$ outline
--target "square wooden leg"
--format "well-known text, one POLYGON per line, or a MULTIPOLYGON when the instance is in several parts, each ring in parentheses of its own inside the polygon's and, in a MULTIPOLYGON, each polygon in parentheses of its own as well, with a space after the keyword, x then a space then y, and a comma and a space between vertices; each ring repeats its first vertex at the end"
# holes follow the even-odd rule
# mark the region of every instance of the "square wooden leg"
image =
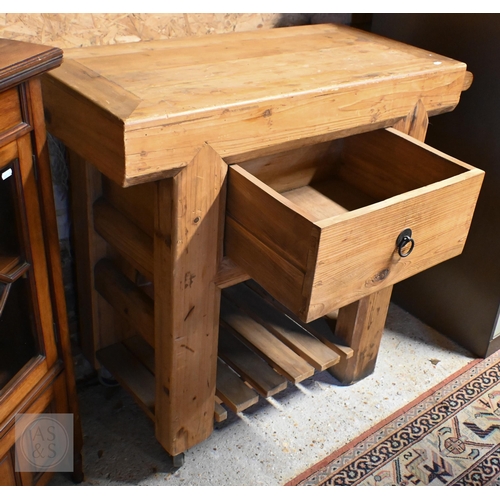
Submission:
POLYGON ((392 285, 366 297, 339 310, 335 334, 354 350, 352 358, 345 358, 329 369, 330 373, 342 383, 348 385, 356 382, 370 375, 374 370, 392 293, 392 285))
POLYGON ((155 410, 156 436, 168 453, 175 457, 208 437, 213 430, 220 298, 220 290, 214 283, 222 257, 221 237, 222 233, 221 214, 224 207, 223 194, 227 166, 212 148, 206 145, 186 168, 174 177, 157 182, 155 206, 154 260, 155 360, 156 398, 155 410))

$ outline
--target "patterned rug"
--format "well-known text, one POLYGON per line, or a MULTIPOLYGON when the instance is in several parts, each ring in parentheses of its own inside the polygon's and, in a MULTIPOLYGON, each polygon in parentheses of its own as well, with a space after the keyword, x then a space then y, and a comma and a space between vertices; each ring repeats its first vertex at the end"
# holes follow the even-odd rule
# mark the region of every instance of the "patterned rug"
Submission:
POLYGON ((286 485, 346 486, 363 485, 368 486, 411 485, 461 485, 466 486, 495 485, 500 486, 500 351, 483 360, 476 360, 419 398, 293 480, 286 485))

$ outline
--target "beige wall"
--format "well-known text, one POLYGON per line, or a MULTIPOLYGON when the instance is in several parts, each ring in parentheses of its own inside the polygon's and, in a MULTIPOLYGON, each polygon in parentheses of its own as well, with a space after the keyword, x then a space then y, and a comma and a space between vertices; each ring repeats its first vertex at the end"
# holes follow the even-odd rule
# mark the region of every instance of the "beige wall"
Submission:
POLYGON ((283 26, 329 22, 348 24, 351 22, 351 14, 294 14, 252 13, 240 14, 230 13, 208 14, 38 14, 4 14, 0 13, 0 37, 67 48, 94 45, 100 45, 161 39, 183 36, 195 36, 236 31, 246 31, 283 26))
POLYGON ((281 16, 280 14, 162 14, 0 14, 0 38, 5 38, 57 46, 63 48, 93 45, 103 45, 144 40, 163 39, 171 37, 186 36, 270 28, 277 24, 281 16))

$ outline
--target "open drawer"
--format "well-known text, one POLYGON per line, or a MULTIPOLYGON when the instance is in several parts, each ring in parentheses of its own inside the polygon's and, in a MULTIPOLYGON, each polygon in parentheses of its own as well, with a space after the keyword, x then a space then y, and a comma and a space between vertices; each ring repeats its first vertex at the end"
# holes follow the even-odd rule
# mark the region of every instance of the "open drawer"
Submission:
POLYGON ((225 253, 273 296, 303 320, 308 322, 461 253, 467 237, 484 172, 440 152, 396 130, 386 129, 348 137, 335 141, 232 165, 229 172, 225 235, 225 253))

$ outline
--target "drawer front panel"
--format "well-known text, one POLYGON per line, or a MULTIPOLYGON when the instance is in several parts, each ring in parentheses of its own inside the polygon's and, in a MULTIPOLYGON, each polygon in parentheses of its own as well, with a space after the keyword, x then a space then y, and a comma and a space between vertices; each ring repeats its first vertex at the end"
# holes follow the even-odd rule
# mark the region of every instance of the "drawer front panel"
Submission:
POLYGON ((225 241, 225 253, 272 295, 305 321, 311 321, 327 313, 404 279, 461 253, 466 240, 484 173, 397 132, 391 131, 378 131, 346 141, 342 158, 336 152, 334 162, 328 166, 332 178, 280 194, 245 170, 244 166, 230 166, 225 241), (406 228, 412 229, 414 247, 410 255, 401 258, 396 247, 397 236, 406 228), (326 185, 335 187, 327 192, 326 185))
POLYGON ((453 179, 452 184, 445 180, 407 195, 400 195, 387 206, 362 209, 360 214, 339 222, 323 229, 314 274, 310 303, 307 308, 308 318, 317 318, 336 308, 344 306, 385 287, 394 284, 457 255, 462 252, 470 226, 483 176, 468 172, 453 179), (397 237, 406 227, 411 229, 415 247, 407 257, 400 257, 396 245, 397 237))

